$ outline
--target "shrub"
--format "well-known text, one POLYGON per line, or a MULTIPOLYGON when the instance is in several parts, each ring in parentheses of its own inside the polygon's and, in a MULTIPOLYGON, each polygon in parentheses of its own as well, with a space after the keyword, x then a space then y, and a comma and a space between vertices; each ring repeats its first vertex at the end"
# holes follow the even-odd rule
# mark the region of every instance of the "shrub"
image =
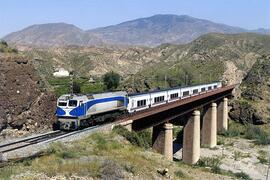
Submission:
POLYGON ((259 127, 257 126, 252 125, 248 125, 247 128, 245 135, 245 136, 247 139, 251 139, 255 140, 255 143, 258 144, 262 145, 266 145, 270 144, 270 136, 266 133, 268 132, 266 132, 259 127))
POLYGON ((239 172, 241 173, 234 173, 236 177, 241 179, 248 180, 252 180, 249 175, 243 172, 239 172))
POLYGON ((261 162, 259 163, 266 164, 268 163, 268 160, 266 156, 267 155, 266 151, 260 150, 258 152, 259 156, 256 158, 261 162))
POLYGON ((232 123, 234 122, 230 123, 227 131, 223 131, 221 134, 227 137, 234 137, 238 136, 243 135, 245 130, 245 126, 241 125, 243 124, 237 123, 232 123))
POLYGON ((198 166, 203 167, 210 167, 212 172, 215 173, 220 173, 221 171, 220 167, 222 158, 220 157, 202 157, 202 159, 201 157, 197 163, 198 166))
POLYGON ((76 94, 81 93, 81 88, 79 83, 75 82, 74 81, 73 85, 72 89, 73 87, 73 93, 78 93, 76 94))
POLYGON ((115 126, 113 130, 113 131, 122 136, 126 138, 131 144, 141 147, 145 148, 149 148, 150 147, 152 142, 151 137, 151 135, 149 131, 142 131, 137 133, 133 131, 131 132, 127 130, 127 129, 122 126, 115 126))
POLYGON ((55 143, 51 145, 47 151, 47 153, 51 154, 55 154, 58 157, 63 159, 74 158, 78 155, 75 152, 67 150, 67 148, 61 143, 55 143))
POLYGON ((185 173, 182 172, 184 171, 178 170, 174 172, 175 176, 179 177, 180 178, 185 178, 186 177, 185 173))
POLYGON ((103 76, 103 81, 107 89, 108 90, 112 90, 117 88, 120 82, 120 75, 112 71, 107 73, 103 76))
POLYGON ((234 161, 235 159, 236 161, 241 159, 244 158, 249 157, 251 156, 247 153, 243 153, 239 151, 234 151, 233 154, 234 161))
POLYGON ((7 47, 8 45, 6 41, 2 40, 1 39, 0 44, 1 44, 7 47))
POLYGON ((225 144, 225 140, 224 137, 218 136, 217 139, 217 145, 224 145, 225 144))

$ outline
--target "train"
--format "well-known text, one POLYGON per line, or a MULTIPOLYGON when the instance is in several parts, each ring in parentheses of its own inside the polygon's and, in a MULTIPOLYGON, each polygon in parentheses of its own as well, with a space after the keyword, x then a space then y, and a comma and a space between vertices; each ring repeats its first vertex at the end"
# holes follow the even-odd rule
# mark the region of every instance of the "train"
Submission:
POLYGON ((194 96, 211 91, 217 90, 222 87, 222 82, 212 82, 214 83, 203 84, 191 86, 178 87, 162 90, 157 90, 148 92, 128 94, 127 92, 123 91, 109 92, 94 94, 66 94, 59 97, 57 101, 57 107, 56 111, 57 121, 57 127, 62 130, 76 130, 84 127, 93 125, 98 122, 111 121, 115 120, 119 115, 124 114, 129 114, 146 109, 164 104, 194 96))

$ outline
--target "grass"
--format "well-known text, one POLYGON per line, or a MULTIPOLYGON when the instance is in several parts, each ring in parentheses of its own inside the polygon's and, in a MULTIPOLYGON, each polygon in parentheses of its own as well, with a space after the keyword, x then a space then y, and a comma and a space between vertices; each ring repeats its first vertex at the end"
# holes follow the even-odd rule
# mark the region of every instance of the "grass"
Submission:
MULTIPOLYGON (((258 126, 250 124, 243 124, 235 122, 230 122, 229 126, 227 131, 221 133, 220 135, 224 137, 242 137, 247 139, 254 140, 254 143, 258 145, 266 145, 270 144, 270 133, 258 126)), ((224 139, 219 138, 218 140, 218 144, 224 144, 224 139)))
POLYGON ((175 176, 179 178, 186 178, 187 177, 185 173, 181 170, 178 170, 174 172, 175 176))
POLYGON ((259 150, 258 152, 259 156, 257 156, 257 158, 261 164, 265 164, 270 163, 269 160, 268 158, 267 160, 267 152, 262 150, 259 150))
POLYGON ((12 175, 16 173, 17 172, 15 168, 12 166, 8 166, 1 168, 0 175, 0 179, 7 180, 5 179, 10 179, 12 175))
POLYGON ((201 157, 197 163, 197 166, 204 167, 210 167, 212 172, 215 173, 220 174, 221 170, 220 168, 222 157, 201 157))
MULTIPOLYGON (((123 140, 119 140, 120 136, 113 132, 111 133, 96 133, 82 140, 67 144, 57 143, 52 144, 47 150, 45 155, 29 161, 15 164, 16 165, 3 168, 0 168, 0 179, 9 179, 12 175, 16 175, 24 172, 28 172, 36 174, 42 173, 51 178, 59 174, 68 177, 75 174, 78 176, 98 178, 102 178, 115 177, 115 179, 123 178, 123 171, 135 175, 142 174, 143 177, 153 179, 153 174, 156 174, 156 169, 159 167, 164 167, 167 162, 154 157, 148 153, 144 153, 145 149, 130 144, 123 140)), ((32 177, 28 178, 32 180, 32 177)))
POLYGON ((218 174, 224 175, 226 176, 230 176, 238 179, 251 180, 250 176, 247 174, 243 172, 238 173, 234 173, 231 171, 224 170, 220 168, 221 163, 222 159, 222 157, 220 156, 218 157, 201 157, 199 161, 197 162, 196 166, 203 167, 210 167, 211 172, 218 174))
POLYGON ((138 132, 138 133, 133 131, 131 132, 127 130, 127 129, 122 126, 118 126, 114 127, 113 131, 120 135, 124 137, 132 144, 137 146, 142 147, 147 149, 147 148, 151 147, 152 143, 151 134, 150 132, 146 130, 138 132))
POLYGON ((247 128, 246 132, 245 133, 245 138, 255 140, 255 143, 259 145, 266 145, 270 144, 270 137, 269 133, 266 132, 261 128, 257 126, 252 125, 248 125, 247 128))
POLYGON ((240 136, 245 134, 245 126, 242 125, 242 124, 234 122, 230 122, 228 128, 228 130, 221 133, 221 135, 225 136, 226 137, 235 137, 240 136))
POLYGON ((239 151, 235 151, 234 150, 233 155, 234 160, 238 161, 239 160, 245 158, 250 157, 250 154, 248 153, 244 153, 239 151))

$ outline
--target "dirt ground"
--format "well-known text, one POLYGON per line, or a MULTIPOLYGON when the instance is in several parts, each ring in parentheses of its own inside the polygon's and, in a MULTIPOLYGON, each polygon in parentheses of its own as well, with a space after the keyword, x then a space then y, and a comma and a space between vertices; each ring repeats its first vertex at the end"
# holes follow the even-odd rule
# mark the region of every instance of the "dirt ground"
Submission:
MULTIPOLYGON (((260 157, 262 157, 266 160, 270 158, 270 145, 264 146, 254 145, 254 143, 250 140, 239 138, 226 138, 223 145, 218 145, 214 148, 210 149, 211 148, 201 148, 200 155, 201 153, 201 157, 220 157, 222 163, 220 168, 224 170, 229 170, 235 173, 239 172, 243 172, 249 175, 253 179, 266 179, 268 169, 268 165, 266 163, 260 162, 260 157)), ((181 149, 174 153, 174 158, 178 159, 182 159, 182 149, 181 149)))

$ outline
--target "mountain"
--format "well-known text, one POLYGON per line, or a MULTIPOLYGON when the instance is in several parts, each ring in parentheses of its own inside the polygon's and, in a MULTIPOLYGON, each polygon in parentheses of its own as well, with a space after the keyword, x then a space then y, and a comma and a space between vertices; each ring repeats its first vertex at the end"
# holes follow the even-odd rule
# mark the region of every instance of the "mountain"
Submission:
POLYGON ((97 43, 94 39, 94 37, 90 38, 88 34, 84 31, 73 25, 64 23, 50 23, 48 24, 32 25, 20 31, 12 33, 2 38, 8 42, 13 43, 17 45, 44 46, 48 47, 53 46, 79 45, 87 45, 88 41, 92 38, 92 42, 96 42, 97 43))
POLYGON ((270 29, 258 28, 260 29, 252 30, 251 32, 262 34, 266 34, 270 35, 270 29))
MULTIPOLYGON (((62 23, 55 23, 35 25, 26 28, 20 31, 9 34, 3 38, 5 40, 16 45, 48 46, 60 46, 73 45, 88 46, 95 45, 97 46, 105 44, 132 45, 148 46, 153 47, 165 43, 184 44, 190 42, 195 39, 204 34, 215 32, 227 34, 247 32, 249 31, 242 28, 229 26, 227 25, 216 23, 206 20, 194 18, 186 15, 174 15, 166 14, 164 15, 155 15, 150 17, 138 19, 121 23, 116 25, 89 30, 85 31, 73 25, 62 23)), ((254 32, 264 33, 268 33, 269 31, 265 29, 254 30, 254 32)))
POLYGON ((88 31, 89 33, 98 35, 108 43, 115 44, 123 44, 153 46, 159 45, 165 43, 172 43, 181 44, 189 42, 193 40, 203 34, 206 34, 210 32, 229 33, 237 33, 246 31, 246 30, 239 28, 211 22, 211 21, 200 19, 195 18, 185 15, 177 16, 179 15, 155 15, 151 17, 138 19, 122 23, 117 25, 100 28, 88 31))

